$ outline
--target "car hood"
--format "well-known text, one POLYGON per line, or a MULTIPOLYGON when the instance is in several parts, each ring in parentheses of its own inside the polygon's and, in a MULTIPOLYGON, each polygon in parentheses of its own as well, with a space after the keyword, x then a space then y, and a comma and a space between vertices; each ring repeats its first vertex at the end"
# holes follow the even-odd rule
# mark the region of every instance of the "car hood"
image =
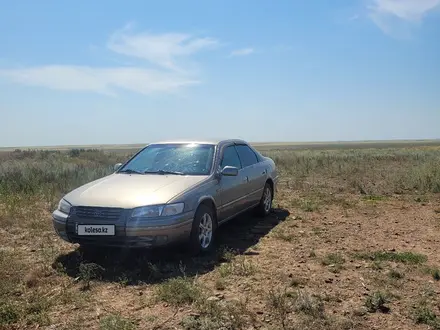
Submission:
POLYGON ((169 175, 146 174, 142 175, 136 174, 119 174, 115 173, 103 178, 93 181, 78 188, 67 194, 64 198, 70 203, 75 206, 88 206, 111 207, 132 208, 146 205, 161 204, 167 202, 174 197, 207 178, 206 176, 191 176, 169 175))

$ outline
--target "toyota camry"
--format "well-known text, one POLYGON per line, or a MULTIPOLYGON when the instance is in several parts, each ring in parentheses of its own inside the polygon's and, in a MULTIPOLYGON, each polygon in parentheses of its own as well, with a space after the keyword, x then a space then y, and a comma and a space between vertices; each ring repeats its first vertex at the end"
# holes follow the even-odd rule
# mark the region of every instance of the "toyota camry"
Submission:
POLYGON ((206 252, 213 247, 218 227, 242 213, 252 209, 262 216, 267 216, 270 212, 278 178, 276 166, 273 160, 261 154, 247 142, 235 139, 210 142, 195 141, 161 142, 148 144, 123 164, 116 164, 114 173, 79 187, 68 193, 62 198, 52 215, 54 228, 57 234, 67 242, 88 246, 147 247, 163 246, 174 243, 187 243, 194 253, 206 252))

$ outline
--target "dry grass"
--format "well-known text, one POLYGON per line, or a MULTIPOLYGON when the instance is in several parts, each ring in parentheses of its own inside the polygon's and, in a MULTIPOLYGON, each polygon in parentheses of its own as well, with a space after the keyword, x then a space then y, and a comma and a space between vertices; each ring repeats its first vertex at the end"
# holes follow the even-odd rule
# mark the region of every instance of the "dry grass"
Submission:
POLYGON ((143 253, 111 251, 89 255, 57 238, 52 229, 50 214, 63 194, 82 184, 110 173, 114 164, 127 158, 134 150, 119 153, 94 150, 0 152, 0 293, 0 329, 33 329, 37 328, 90 329, 315 329, 440 329, 437 310, 440 258, 437 254, 440 244, 437 233, 439 228, 440 148, 425 148, 308 150, 294 150, 264 146, 263 153, 275 159, 282 178, 274 203, 275 213, 263 221, 248 215, 233 221, 219 232, 220 250, 207 256, 192 259, 180 251, 143 253))
POLYGON ((412 264, 418 264, 423 263, 427 261, 427 257, 423 255, 417 253, 409 252, 391 252, 378 251, 371 253, 362 253, 356 254, 356 258, 370 260, 379 262, 386 261, 391 261, 412 264))
POLYGON ((156 292, 156 297, 158 301, 162 301, 173 305, 178 306, 185 304, 190 304, 194 303, 203 297, 203 292, 200 287, 193 278, 180 277, 176 277, 168 280, 157 287, 156 292))

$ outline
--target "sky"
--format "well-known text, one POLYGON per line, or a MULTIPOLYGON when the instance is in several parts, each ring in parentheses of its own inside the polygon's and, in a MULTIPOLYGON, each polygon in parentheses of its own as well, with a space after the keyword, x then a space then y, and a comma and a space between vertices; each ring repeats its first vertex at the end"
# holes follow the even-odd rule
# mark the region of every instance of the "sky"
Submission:
POLYGON ((161 140, 239 138, 252 142, 380 140, 393 139, 440 139, 440 0, 290 0, 154 1, 138 0, 114 1, 0 0, 0 147, 145 143, 161 140))

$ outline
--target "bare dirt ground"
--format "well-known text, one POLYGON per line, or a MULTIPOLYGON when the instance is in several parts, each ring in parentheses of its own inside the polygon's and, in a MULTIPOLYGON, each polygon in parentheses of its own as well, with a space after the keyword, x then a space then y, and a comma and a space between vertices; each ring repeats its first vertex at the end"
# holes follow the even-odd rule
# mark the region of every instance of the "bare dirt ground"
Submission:
POLYGON ((440 329, 440 254, 440 201, 438 193, 403 192, 377 194, 349 189, 330 183, 335 178, 328 172, 328 177, 298 183, 284 171, 276 196, 273 213, 265 219, 256 218, 250 213, 234 219, 219 230, 216 252, 208 256, 190 257, 181 247, 148 251, 105 250, 90 252, 64 242, 55 236, 51 227, 50 212, 54 205, 38 198, 33 202, 25 200, 31 207, 24 213, 10 210, 11 199, 3 199, 1 205, 0 294, 0 329, 283 329, 440 329), (316 189, 303 188, 309 181, 316 189))
MULTIPOLYGON (((227 328, 245 324, 245 328, 280 329, 285 322, 285 328, 360 329, 428 329, 427 325, 415 323, 419 307, 428 303, 437 314, 440 283, 434 279, 428 267, 436 268, 440 263, 440 258, 437 252, 440 247, 438 231, 440 220, 438 200, 423 203, 397 198, 378 202, 362 201, 352 210, 333 205, 320 212, 306 212, 290 207, 285 196, 289 192, 280 190, 280 205, 271 217, 261 220, 248 216, 242 216, 221 229, 219 244, 226 246, 236 255, 224 259, 211 257, 198 260, 190 260, 175 251, 159 251, 161 257, 151 255, 148 259, 158 266, 158 277, 197 276, 196 285, 204 286, 209 293, 203 299, 217 303, 244 304, 234 308, 245 320, 232 322, 227 328), (269 301, 271 291, 278 295, 288 309, 292 308, 289 295, 283 298, 284 292, 303 293, 311 302, 303 302, 310 311, 281 314, 283 307, 269 301), (375 252, 396 254, 409 252, 427 257, 427 262, 387 261, 364 260, 355 255, 375 252), (385 311, 368 312, 365 302, 378 291, 386 296, 385 311), (188 269, 176 271, 181 262, 188 269), (320 310, 319 303, 323 304, 322 316, 320 310)), ((74 324, 80 318, 83 326, 95 328, 99 317, 109 314, 118 314, 145 329, 180 329, 182 320, 186 317, 194 320, 195 328, 203 328, 196 321, 200 317, 216 318, 208 313, 205 317, 198 306, 177 302, 150 302, 148 298, 154 296, 154 279, 150 280, 151 270, 139 275, 125 274, 127 281, 147 280, 145 285, 120 284, 124 279, 124 272, 137 271, 138 260, 146 257, 137 254, 93 256, 71 262, 71 258, 77 258, 77 251, 68 249, 59 258, 62 264, 73 271, 69 276, 76 278, 77 262, 96 262, 108 269, 115 261, 128 263, 115 271, 104 271, 103 279, 92 284, 88 294, 93 303, 68 313, 74 324)), ((63 319, 66 311, 58 311, 51 317, 63 319)), ((222 322, 214 320, 212 325, 221 328, 222 322)), ((174 291, 170 295, 180 295, 174 291)))

